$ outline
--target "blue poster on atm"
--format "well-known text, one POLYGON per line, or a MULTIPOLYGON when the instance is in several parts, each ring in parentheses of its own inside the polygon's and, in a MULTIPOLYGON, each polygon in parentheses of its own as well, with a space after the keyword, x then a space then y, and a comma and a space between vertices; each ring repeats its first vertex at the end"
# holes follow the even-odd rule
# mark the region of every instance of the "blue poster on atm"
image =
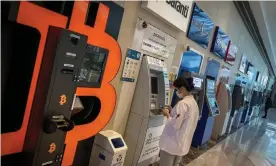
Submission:
POLYGON ((212 44, 211 51, 216 55, 223 59, 225 59, 227 49, 230 39, 225 32, 223 32, 221 28, 217 27, 216 26, 216 30, 214 36, 214 40, 212 44))
POLYGON ((214 26, 214 23, 204 11, 195 3, 193 11, 189 29, 187 35, 188 38, 194 41, 200 45, 205 48, 207 48, 209 43, 211 33, 214 26))

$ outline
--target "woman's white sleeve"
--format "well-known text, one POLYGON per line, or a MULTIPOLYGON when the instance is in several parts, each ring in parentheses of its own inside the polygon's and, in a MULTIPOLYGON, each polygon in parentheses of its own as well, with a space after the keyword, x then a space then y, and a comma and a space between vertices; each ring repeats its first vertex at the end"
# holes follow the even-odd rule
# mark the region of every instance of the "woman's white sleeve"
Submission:
POLYGON ((179 129, 181 128, 183 121, 189 117, 190 115, 190 114, 187 104, 183 103, 179 103, 177 104, 175 109, 176 113, 174 116, 174 117, 169 118, 167 124, 168 125, 172 126, 173 127, 178 130, 179 129))

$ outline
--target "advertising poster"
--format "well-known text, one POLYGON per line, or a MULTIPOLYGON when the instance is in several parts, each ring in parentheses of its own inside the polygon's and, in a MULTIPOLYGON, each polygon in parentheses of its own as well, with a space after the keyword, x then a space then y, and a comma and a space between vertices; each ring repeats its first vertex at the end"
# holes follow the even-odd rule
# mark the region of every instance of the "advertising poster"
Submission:
POLYGON ((225 61, 226 62, 230 64, 230 65, 234 65, 235 61, 235 58, 238 51, 238 47, 235 45, 230 41, 228 46, 228 50, 226 54, 225 61))
POLYGON ((183 53, 181 62, 180 67, 181 70, 189 71, 190 72, 199 73, 200 71, 202 61, 203 57, 200 53, 192 49, 189 49, 189 50, 183 53))
POLYGON ((230 76, 231 72, 231 70, 225 66, 222 66, 220 77, 220 82, 229 83, 230 76))
POLYGON ((240 72, 245 73, 245 69, 246 69, 248 63, 247 58, 243 53, 242 58, 240 63, 239 70, 240 72))
POLYGON ((207 48, 209 43, 211 33, 213 29, 214 25, 214 23, 208 15, 195 3, 193 11, 192 16, 190 23, 190 26, 188 30, 187 37, 200 45, 205 48, 207 48))
POLYGON ((254 67, 249 61, 247 71, 246 73, 248 76, 250 82, 252 82, 255 76, 255 74, 256 72, 254 67))
POLYGON ((127 51, 127 57, 126 57, 123 71, 121 80, 123 81, 130 82, 134 82, 137 74, 135 74, 139 71, 138 66, 140 60, 141 54, 141 53, 135 50, 129 49, 127 51))
POLYGON ((217 27, 216 26, 216 30, 214 36, 214 40, 212 44, 211 51, 212 52, 219 57, 223 59, 225 59, 226 53, 230 39, 226 34, 227 33, 223 32, 221 28, 217 27))
POLYGON ((163 126, 153 127, 148 129, 146 135, 143 147, 141 153, 138 163, 139 163, 152 157, 158 155, 160 151, 159 144, 160 137, 162 133, 165 126, 166 125, 161 125, 163 126))
POLYGON ((177 40, 171 36, 160 30, 156 28, 151 25, 147 25, 149 26, 145 29, 143 38, 142 43, 141 49, 160 56, 166 58, 170 57, 168 56, 173 56, 176 48, 177 42, 177 40))

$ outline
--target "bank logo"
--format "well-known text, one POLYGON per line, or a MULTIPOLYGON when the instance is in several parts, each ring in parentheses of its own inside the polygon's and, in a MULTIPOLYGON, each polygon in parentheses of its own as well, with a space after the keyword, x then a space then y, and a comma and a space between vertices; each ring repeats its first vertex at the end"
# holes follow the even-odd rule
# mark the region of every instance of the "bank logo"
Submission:
POLYGON ((189 6, 187 5, 183 5, 180 1, 176 1, 166 0, 167 4, 171 5, 171 7, 172 7, 178 12, 186 18, 187 18, 187 15, 189 10, 189 6))

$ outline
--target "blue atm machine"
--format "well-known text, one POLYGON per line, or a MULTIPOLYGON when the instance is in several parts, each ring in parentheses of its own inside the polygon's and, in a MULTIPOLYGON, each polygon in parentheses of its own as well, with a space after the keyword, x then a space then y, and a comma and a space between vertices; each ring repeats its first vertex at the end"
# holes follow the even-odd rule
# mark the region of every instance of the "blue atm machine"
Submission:
POLYGON ((205 82, 205 101, 203 106, 201 119, 199 121, 193 137, 192 146, 197 148, 198 147, 204 144, 210 140, 212 132, 215 119, 215 116, 219 115, 219 111, 218 106, 216 100, 216 80, 220 66, 219 62, 218 62, 214 60, 208 60, 208 61, 205 74, 206 75, 205 82))
MULTIPOLYGON (((205 88, 204 83, 205 85, 204 79, 205 81, 204 76, 202 76, 198 74, 200 70, 201 64, 203 57, 196 51, 188 47, 186 52, 183 53, 181 63, 179 68, 178 77, 180 77, 180 76, 185 78, 192 77, 195 89, 191 92, 198 104, 199 108, 199 117, 201 117, 201 111, 203 106, 204 100, 205 88)), ((174 91, 174 94, 172 100, 171 106, 174 107, 180 99, 177 96, 174 91)))

